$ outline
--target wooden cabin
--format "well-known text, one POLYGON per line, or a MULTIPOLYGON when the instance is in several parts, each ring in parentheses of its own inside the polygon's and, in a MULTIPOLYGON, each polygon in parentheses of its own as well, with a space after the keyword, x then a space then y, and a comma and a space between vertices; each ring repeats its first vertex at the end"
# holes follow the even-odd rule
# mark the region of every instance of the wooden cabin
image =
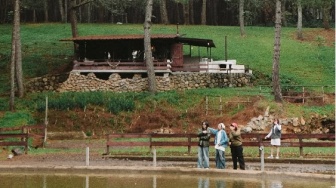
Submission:
MULTIPOLYGON (((60 41, 72 41, 76 46, 75 56, 73 70, 76 71, 86 73, 90 72, 99 73, 147 73, 144 54, 144 35, 107 35, 105 36, 82 36, 74 38, 64 39, 60 41)), ((190 38, 184 37, 174 34, 151 34, 152 55, 155 73, 186 72, 198 72, 202 69, 199 63, 205 59, 211 59, 211 48, 216 47, 213 41, 209 39, 190 38), (208 57, 201 57, 200 52, 200 48, 205 49, 208 57), (197 54, 193 54, 192 50, 194 47, 198 47, 197 54), (189 49, 185 47, 183 46, 189 46, 189 49)))

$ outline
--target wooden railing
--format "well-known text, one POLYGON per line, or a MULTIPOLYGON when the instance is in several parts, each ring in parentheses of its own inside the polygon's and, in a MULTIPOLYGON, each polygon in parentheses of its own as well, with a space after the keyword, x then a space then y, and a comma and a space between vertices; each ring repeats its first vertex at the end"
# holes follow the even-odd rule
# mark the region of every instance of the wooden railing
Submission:
POLYGON ((110 147, 113 146, 126 146, 130 147, 139 146, 147 146, 151 148, 157 146, 184 146, 188 147, 188 152, 189 154, 191 150, 191 146, 197 146, 198 142, 194 141, 192 141, 192 138, 197 138, 197 135, 193 134, 109 134, 108 136, 107 134, 106 150, 106 154, 110 154, 110 147), (145 141, 115 141, 112 139, 116 139, 117 138, 145 138, 149 139, 145 141), (168 139, 164 141, 156 141, 152 139, 155 138, 170 138, 168 141, 168 139), (182 141, 177 141, 173 139, 173 138, 181 140, 182 138, 182 141))
MULTIPOLYGON (((335 147, 335 134, 282 134, 281 137, 281 147, 298 147, 299 149, 300 155, 302 158, 303 154, 303 148, 306 147, 335 147)), ((271 140, 266 140, 264 139, 267 134, 243 134, 242 136, 244 139, 243 145, 248 147, 257 146, 257 147, 264 146, 271 146, 270 141, 271 140)))
POLYGON ((42 140, 44 140, 44 139, 46 132, 46 126, 44 125, 35 125, 33 126, 25 126, 9 128, 0 128, 0 146, 23 146, 25 149, 25 154, 27 154, 29 145, 28 144, 28 139, 31 138, 42 140))
MULTIPOLYGON (((106 136, 106 154, 110 154, 111 147, 125 147, 146 146, 151 148, 156 146, 163 147, 167 146, 174 147, 179 147, 183 146, 188 147, 188 152, 190 155, 191 147, 194 146, 198 146, 197 134, 110 134, 106 136), (128 142, 129 138, 148 138, 144 142, 143 139, 139 141, 129 141, 128 142), (165 141, 155 141, 154 138, 165 138, 165 141)), ((300 156, 303 156, 303 147, 335 147, 335 134, 282 134, 281 139, 281 147, 298 147, 300 152, 300 156)), ((251 133, 247 134, 242 134, 242 138, 244 139, 243 144, 244 147, 253 147, 270 146, 270 140, 266 140, 264 139, 267 134, 251 133)), ((213 137, 210 142, 213 143, 213 137)))
POLYGON ((28 150, 28 133, 0 133, 0 146, 24 146, 25 150, 25 154, 27 154, 28 150), (9 141, 3 140, 3 139, 7 139, 10 138, 11 140, 9 141), (11 141, 13 140, 12 139, 16 139, 15 141, 11 141), (3 141, 1 141, 2 139, 3 141))
MULTIPOLYGON (((311 99, 320 101, 324 103, 325 101, 325 94, 328 93, 334 92, 335 86, 333 85, 282 85, 281 87, 282 93, 282 97, 289 102, 304 103, 311 99)), ((260 85, 259 88, 259 93, 271 93, 273 92, 272 87, 271 85, 260 85)))

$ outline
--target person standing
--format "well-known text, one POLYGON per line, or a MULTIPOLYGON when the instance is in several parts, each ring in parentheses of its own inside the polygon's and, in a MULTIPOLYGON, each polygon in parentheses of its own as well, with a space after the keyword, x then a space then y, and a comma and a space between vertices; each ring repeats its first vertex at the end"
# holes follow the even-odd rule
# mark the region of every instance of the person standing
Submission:
POLYGON ((216 168, 220 169, 224 169, 225 167, 225 148, 226 148, 228 143, 228 139, 227 135, 225 131, 225 127, 224 123, 220 123, 219 122, 217 130, 209 127, 208 129, 210 132, 210 133, 215 135, 215 141, 214 141, 216 152, 215 158, 216 164, 216 168))
POLYGON ((241 131, 237 124, 238 123, 231 123, 230 127, 229 140, 229 144, 231 151, 232 158, 233 164, 233 169, 237 170, 237 161, 239 164, 239 166, 241 170, 245 170, 245 164, 243 154, 243 149, 242 142, 241 131))
POLYGON ((279 148, 281 144, 281 126, 279 122, 279 119, 274 119, 273 123, 272 128, 269 133, 265 138, 266 139, 271 138, 271 145, 272 145, 271 150, 271 154, 268 158, 274 159, 273 158, 273 149, 276 148, 276 159, 279 159, 279 154, 280 148, 279 148))
POLYGON ((205 121, 203 122, 202 123, 202 127, 201 132, 197 135, 199 139, 198 150, 198 160, 197 167, 200 168, 209 168, 209 146, 210 134, 207 130, 208 126, 209 128, 209 123, 205 121))

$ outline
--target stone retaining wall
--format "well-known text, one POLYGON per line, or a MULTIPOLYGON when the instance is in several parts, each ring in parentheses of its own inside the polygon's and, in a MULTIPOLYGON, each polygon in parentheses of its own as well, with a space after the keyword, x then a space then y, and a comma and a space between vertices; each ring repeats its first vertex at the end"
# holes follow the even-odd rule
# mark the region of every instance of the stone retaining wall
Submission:
POLYGON ((25 85, 27 92, 35 92, 50 91, 54 91, 58 89, 61 83, 62 83, 68 79, 69 75, 69 74, 56 74, 54 75, 46 75, 48 76, 34 78, 32 79, 27 83, 25 85))
MULTIPOLYGON (((128 91, 139 92, 148 90, 148 83, 147 78, 142 78, 140 74, 134 74, 133 78, 121 78, 118 73, 112 73, 107 80, 97 78, 93 72, 86 75, 83 75, 78 72, 71 72, 70 74, 61 76, 59 75, 48 76, 34 79, 27 84, 27 89, 29 92, 52 91, 64 92, 71 91, 103 91, 124 92, 128 91)), ((228 74, 224 73, 179 73, 175 74, 166 74, 163 76, 156 76, 157 91, 179 90, 203 88, 217 88, 233 86, 234 87, 241 87, 249 85, 251 82, 252 75, 243 73, 228 74)))

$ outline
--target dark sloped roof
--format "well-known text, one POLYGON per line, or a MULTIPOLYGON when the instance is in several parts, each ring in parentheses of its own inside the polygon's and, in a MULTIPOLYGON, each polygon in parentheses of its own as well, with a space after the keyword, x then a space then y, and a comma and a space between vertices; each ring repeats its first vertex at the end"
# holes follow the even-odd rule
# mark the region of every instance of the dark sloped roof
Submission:
POLYGON ((196 46, 211 47, 215 47, 215 45, 213 41, 214 40, 208 39, 191 38, 179 37, 178 37, 178 41, 182 43, 185 43, 189 45, 196 46))
MULTIPOLYGON (((93 40, 97 41, 110 40, 110 41, 117 40, 137 40, 144 39, 144 35, 136 34, 129 34, 127 35, 98 35, 84 36, 80 36, 73 38, 68 38, 59 40, 62 41, 71 41, 75 42, 86 41, 93 41, 93 40)), ((151 34, 151 39, 169 39, 176 40, 176 42, 180 42, 186 44, 196 46, 211 47, 215 47, 215 45, 211 39, 190 38, 182 37, 178 35, 174 34, 151 34)))
MULTIPOLYGON (((124 40, 128 39, 132 40, 139 39, 144 39, 144 35, 136 34, 130 34, 126 35, 100 35, 84 36, 80 36, 73 38, 62 39, 59 41, 80 41, 97 40, 124 40)), ((151 37, 153 39, 173 39, 177 37, 177 35, 173 34, 152 34, 151 37)))

